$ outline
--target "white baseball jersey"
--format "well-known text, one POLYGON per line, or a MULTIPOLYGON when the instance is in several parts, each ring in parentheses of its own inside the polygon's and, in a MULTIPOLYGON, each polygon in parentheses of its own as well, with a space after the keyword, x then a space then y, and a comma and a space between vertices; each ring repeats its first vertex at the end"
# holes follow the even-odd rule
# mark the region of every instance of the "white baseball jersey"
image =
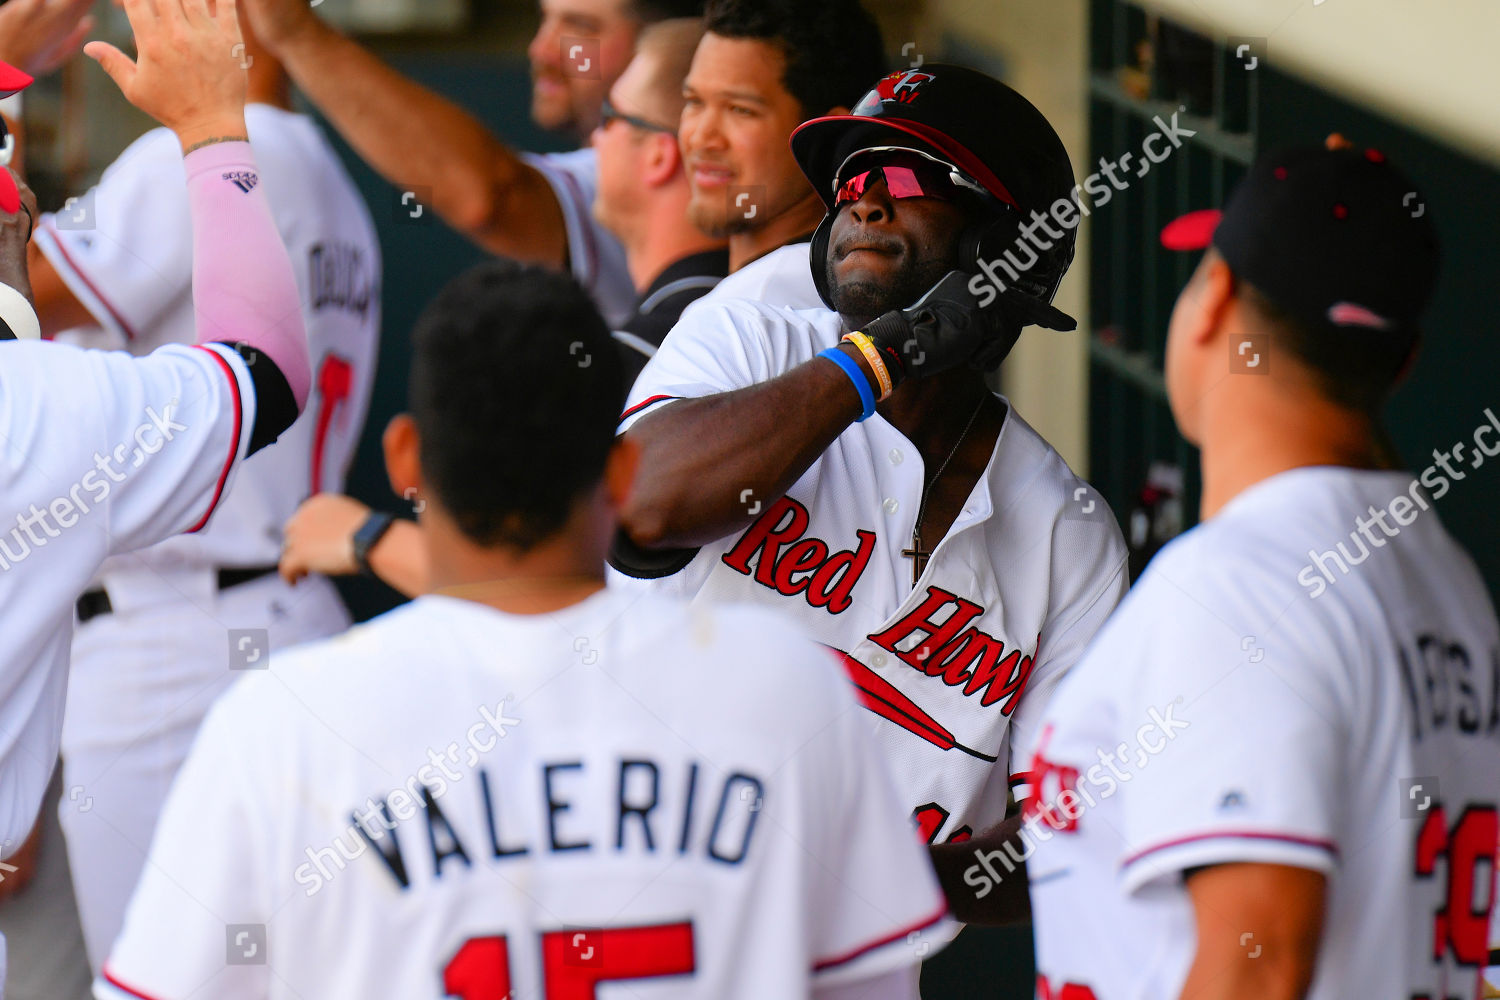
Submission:
MULTIPOLYGON (((1114 607, 1127 586, 1125 545, 1106 504, 1070 471, 1060 456, 1010 407, 988 467, 913 588, 909 549, 927 475, 918 448, 878 414, 850 426, 786 493, 765 507, 750 528, 701 549, 684 569, 644 585, 696 600, 766 603, 793 617, 806 635, 841 652, 866 706, 884 720, 876 729, 903 796, 927 842, 963 840, 1004 818, 1013 760, 1022 765, 1041 704, 1114 607)), ((792 311, 747 300, 693 307, 636 381, 623 427, 674 398, 697 397, 749 387, 785 372, 839 342, 842 319, 831 310, 792 311)))
MULTIPOLYGON (((376 233, 363 200, 327 140, 309 117, 254 103, 246 108, 247 124, 272 213, 296 273, 313 368, 313 390, 303 414, 279 439, 247 461, 212 528, 195 536, 170 539, 152 550, 107 563, 100 576, 129 567, 241 567, 274 565, 279 559, 282 528, 304 498, 318 491, 341 492, 365 419, 379 353, 381 257, 376 233)), ((160 127, 139 138, 106 170, 99 184, 59 212, 42 216, 35 239, 61 277, 101 325, 68 333, 67 342, 146 354, 164 344, 196 341, 192 296, 192 228, 180 142, 171 131, 160 127)))
POLYGON ((1034 855, 1028 860, 1042 997, 1073 1000, 1177 997, 1195 953, 1194 910, 1181 876, 1191 867, 1238 862, 1289 865, 1325 873, 1329 889, 1311 1000, 1359 997, 1476 997, 1494 891, 1500 769, 1500 627, 1475 564, 1445 531, 1408 474, 1319 467, 1284 472, 1251 488, 1158 554, 1085 657, 1055 693, 1032 767, 1034 855))
POLYGON ((721 1000, 808 997, 815 988, 871 979, 914 965, 929 948, 927 932, 947 924, 943 899, 834 660, 761 610, 701 609, 607 588, 561 611, 525 617, 449 596, 425 596, 347 634, 277 657, 267 672, 243 680, 215 704, 173 789, 123 933, 95 989, 99 998, 463 998, 712 997, 721 1000))
POLYGON ((715 303, 731 300, 746 299, 795 310, 826 308, 817 291, 810 267, 810 243, 798 242, 778 248, 733 272, 683 313, 686 319, 694 307, 709 308, 715 303))
POLYGON ((542 173, 552 188, 562 210, 567 233, 569 265, 573 275, 590 295, 612 329, 622 327, 636 311, 638 296, 628 269, 624 250, 618 239, 595 218, 592 210, 597 191, 597 155, 593 148, 587 147, 572 152, 549 154, 522 154, 521 159, 542 173))
POLYGON ((0 674, 0 854, 12 852, 30 830, 58 753, 75 601, 105 556, 149 545, 176 532, 203 528, 248 446, 255 417, 255 396, 248 370, 237 354, 221 345, 165 347, 146 358, 31 341, 0 344, 0 491, 15 522, 0 528, 0 600, 6 636, 0 674))

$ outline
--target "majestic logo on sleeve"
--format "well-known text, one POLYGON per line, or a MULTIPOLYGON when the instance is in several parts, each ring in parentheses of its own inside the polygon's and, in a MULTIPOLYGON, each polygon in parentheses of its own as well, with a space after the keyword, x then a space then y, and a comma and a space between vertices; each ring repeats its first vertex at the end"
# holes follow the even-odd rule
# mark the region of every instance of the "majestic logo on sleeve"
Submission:
MULTIPOLYGON (((941 679, 948 687, 961 687, 964 697, 979 696, 979 705, 986 708, 999 702, 1001 715, 1012 715, 1032 672, 1037 650, 1026 656, 971 624, 986 610, 980 605, 932 585, 928 587, 926 598, 894 624, 869 636, 870 641, 902 662, 928 676, 941 679)), ((958 743, 953 734, 873 668, 845 653, 845 667, 859 691, 864 706, 946 751, 952 748, 989 762, 998 758, 958 743)))
POLYGON ((821 538, 803 538, 810 520, 807 508, 789 497, 782 497, 754 523, 722 559, 725 565, 788 597, 801 595, 810 606, 838 615, 851 605, 853 588, 867 567, 875 546, 875 532, 865 530, 855 531, 859 540, 855 550, 835 552, 821 538), (755 566, 751 566, 751 558, 757 558, 755 566))

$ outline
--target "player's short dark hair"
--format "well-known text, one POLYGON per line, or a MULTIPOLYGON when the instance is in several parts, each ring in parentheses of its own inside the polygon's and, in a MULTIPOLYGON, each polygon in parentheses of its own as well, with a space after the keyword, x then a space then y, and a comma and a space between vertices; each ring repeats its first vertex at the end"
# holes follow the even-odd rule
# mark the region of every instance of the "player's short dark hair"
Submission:
POLYGON ((413 332, 414 357, 410 378, 410 408, 419 433, 421 467, 435 499, 454 519, 465 536, 480 545, 528 551, 555 534, 569 518, 574 501, 599 484, 624 402, 624 380, 619 353, 603 319, 583 289, 569 276, 499 258, 473 267, 443 288, 419 317, 413 332))
POLYGON ((702 18, 704 11, 705 0, 626 0, 625 7, 626 13, 643 24, 652 24, 660 21, 679 18, 702 18))
POLYGON ((779 46, 787 62, 782 85, 801 105, 805 118, 821 115, 835 107, 852 107, 885 75, 887 66, 881 32, 876 20, 855 0, 709 0, 705 16, 707 31, 725 38, 761 40, 779 46))
POLYGON ((1332 402, 1352 410, 1374 413, 1382 406, 1395 387, 1416 345, 1411 335, 1403 333, 1388 334, 1366 328, 1312 327, 1278 306, 1254 286, 1240 278, 1236 292, 1254 330, 1269 335, 1273 347, 1272 365, 1277 354, 1289 354, 1313 376, 1321 393, 1332 402))

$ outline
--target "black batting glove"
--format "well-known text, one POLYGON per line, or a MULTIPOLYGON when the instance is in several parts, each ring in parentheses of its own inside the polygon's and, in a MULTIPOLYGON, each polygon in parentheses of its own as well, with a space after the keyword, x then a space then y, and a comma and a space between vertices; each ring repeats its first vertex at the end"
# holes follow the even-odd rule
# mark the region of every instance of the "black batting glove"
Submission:
POLYGON ((870 323, 863 331, 873 342, 885 363, 895 386, 908 378, 931 376, 967 363, 982 347, 989 330, 975 296, 969 291, 972 275, 956 270, 950 272, 910 308, 891 311, 870 323))

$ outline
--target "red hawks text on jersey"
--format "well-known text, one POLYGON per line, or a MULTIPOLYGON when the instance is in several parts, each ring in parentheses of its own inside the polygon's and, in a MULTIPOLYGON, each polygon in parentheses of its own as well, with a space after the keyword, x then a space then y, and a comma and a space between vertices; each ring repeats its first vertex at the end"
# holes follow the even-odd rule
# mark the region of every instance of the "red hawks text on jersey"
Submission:
MULTIPOLYGON (((1026 747, 1035 736, 1035 715, 1126 587, 1123 539, 1107 507, 1009 404, 989 465, 913 587, 909 552, 927 474, 916 446, 879 415, 850 426, 783 496, 766 502, 749 527, 702 549, 683 570, 656 581, 616 580, 698 600, 764 604, 794 618, 804 633, 841 653, 918 824, 929 841, 960 840, 1003 819, 1015 765, 1013 743, 1026 747)), ((828 309, 794 311, 754 301, 703 301, 686 314, 634 386, 623 427, 676 399, 733 391, 777 376, 839 341, 842 320, 828 309)))

